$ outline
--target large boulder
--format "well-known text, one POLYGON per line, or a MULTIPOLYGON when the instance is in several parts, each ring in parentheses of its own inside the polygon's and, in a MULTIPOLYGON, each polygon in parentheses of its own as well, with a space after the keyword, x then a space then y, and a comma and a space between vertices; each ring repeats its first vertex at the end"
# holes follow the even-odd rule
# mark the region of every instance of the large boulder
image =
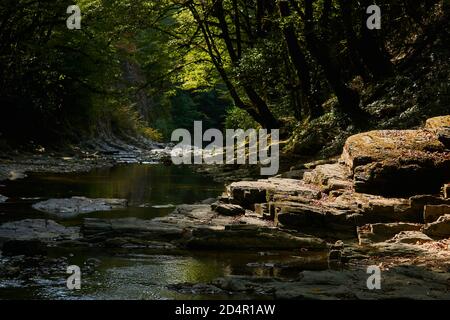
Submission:
POLYGON ((424 129, 422 130, 389 130, 373 131, 354 135, 347 139, 340 160, 349 167, 353 175, 355 191, 392 196, 402 196, 420 193, 438 193, 441 187, 450 177, 450 151, 438 138, 434 130, 424 129))
POLYGON ((55 215, 62 218, 68 218, 76 216, 83 213, 87 213, 99 211, 108 211, 114 209, 127 207, 127 199, 91 199, 84 197, 73 197, 66 199, 52 199, 34 204, 33 208, 40 211, 55 215))
POLYGON ((450 148, 450 116, 444 116, 440 117, 437 117, 429 119, 426 122, 425 128, 431 131, 435 132, 439 141, 444 144, 447 148, 450 148))

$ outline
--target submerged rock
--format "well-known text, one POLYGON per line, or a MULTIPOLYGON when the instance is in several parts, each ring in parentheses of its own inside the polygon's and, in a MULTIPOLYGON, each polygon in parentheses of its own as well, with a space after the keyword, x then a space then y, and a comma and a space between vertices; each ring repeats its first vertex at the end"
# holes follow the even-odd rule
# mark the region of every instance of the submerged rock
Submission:
POLYGON ((6 202, 8 199, 9 198, 2 195, 0 195, 0 203, 6 202))
MULTIPOLYGON (((376 290, 369 290, 366 284, 368 275, 365 267, 351 270, 302 271, 297 279, 289 280, 270 277, 240 276, 235 275, 218 278, 206 285, 190 284, 192 291, 196 288, 208 288, 202 291, 203 294, 219 295, 226 291, 229 295, 237 295, 241 294, 271 297, 277 299, 304 299, 325 300, 386 299, 449 299, 450 295, 447 290, 450 274, 434 272, 420 267, 405 265, 383 270, 381 288, 376 290)), ((189 284, 183 283, 182 285, 169 287, 173 290, 188 290, 189 284)))
POLYGON ((84 237, 91 242, 100 242, 115 238, 132 238, 159 241, 169 241, 182 238, 184 233, 183 229, 173 224, 150 220, 144 220, 136 218, 104 219, 89 218, 84 219, 81 231, 84 237))
POLYGON ((73 197, 66 199, 50 199, 46 201, 36 203, 32 206, 34 209, 58 216, 58 217, 67 218, 76 216, 79 214, 100 211, 108 211, 114 209, 127 207, 127 199, 91 199, 84 197, 73 197))
POLYGON ((31 240, 49 241, 58 240, 71 240, 79 238, 79 227, 65 227, 51 220, 37 219, 26 219, 21 221, 8 222, 0 225, 0 242, 4 242, 14 240, 22 240, 20 241, 31 240))

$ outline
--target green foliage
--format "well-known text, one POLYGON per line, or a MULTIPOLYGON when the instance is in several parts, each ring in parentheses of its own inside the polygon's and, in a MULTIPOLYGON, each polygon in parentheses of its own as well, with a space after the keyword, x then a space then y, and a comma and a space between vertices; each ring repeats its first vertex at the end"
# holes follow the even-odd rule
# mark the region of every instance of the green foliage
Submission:
POLYGON ((162 142, 164 138, 161 132, 156 129, 148 127, 142 127, 140 131, 139 132, 145 137, 153 141, 162 142))
MULTIPOLYGON (((308 147, 312 140, 326 143, 340 134, 333 126, 338 126, 345 131, 348 123, 341 123, 339 112, 345 113, 346 101, 355 108, 361 106, 373 116, 402 112, 411 105, 423 105, 414 101, 399 108, 383 102, 373 104, 374 98, 366 98, 373 83, 396 78, 389 70, 391 57, 418 56, 416 48, 431 47, 425 43, 411 46, 411 39, 431 39, 433 23, 444 17, 441 0, 427 0, 419 4, 411 0, 379 1, 383 14, 383 30, 364 33, 364 10, 368 1, 355 2, 345 9, 345 0, 327 0, 313 1, 310 19, 306 19, 308 1, 258 1, 98 0, 76 0, 82 11, 82 30, 68 30, 66 26, 66 8, 74 3, 68 0, 51 1, 3 0, 0 4, 0 137, 22 143, 30 140, 51 142, 82 139, 86 135, 98 134, 99 130, 110 130, 117 134, 142 134, 155 140, 168 140, 172 131, 177 128, 192 129, 193 121, 203 121, 204 128, 255 128, 259 126, 273 127, 293 121, 297 123, 292 145, 303 145, 301 152, 316 152, 315 146, 308 147), (380 72, 379 61, 387 63, 386 73, 380 72), (283 15, 280 8, 281 3, 287 4, 289 11, 283 15)), ((416 80, 409 77, 404 85, 408 91, 416 80)), ((421 99, 433 99, 433 92, 421 99)), ((445 81, 448 77, 445 71, 442 77, 445 81)), ((424 113, 420 107, 416 113, 424 113)))
POLYGON ((258 123, 251 118, 248 114, 248 113, 243 110, 236 107, 232 107, 227 110, 227 113, 225 123, 225 127, 229 129, 243 129, 245 130, 254 128, 255 129, 260 127, 258 123))

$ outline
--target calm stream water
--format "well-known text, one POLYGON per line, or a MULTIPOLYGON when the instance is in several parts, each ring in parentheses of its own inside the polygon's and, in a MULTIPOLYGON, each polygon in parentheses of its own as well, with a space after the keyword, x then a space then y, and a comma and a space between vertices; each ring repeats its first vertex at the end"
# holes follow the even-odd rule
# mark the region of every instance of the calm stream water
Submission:
MULTIPOLYGON (((22 298, 29 299, 139 299, 200 299, 205 297, 194 294, 180 294, 166 288, 169 284, 208 282, 218 277, 231 274, 279 276, 289 275, 289 270, 273 268, 274 263, 295 264, 294 273, 298 272, 298 267, 309 269, 324 269, 324 259, 323 255, 305 256, 295 256, 291 253, 263 254, 259 252, 169 252, 137 249, 57 248, 50 250, 45 260, 52 261, 62 257, 70 264, 80 265, 82 272, 82 289, 78 291, 67 290, 65 269, 58 270, 58 263, 44 272, 34 275, 27 272, 20 272, 25 275, 11 280, 0 277, 0 299, 22 298), (82 270, 86 262, 94 258, 98 265, 85 275, 82 270)), ((169 214, 174 208, 152 208, 152 206, 176 205, 184 203, 192 203, 220 195, 224 189, 223 184, 214 182, 211 178, 192 172, 189 168, 158 165, 123 165, 108 169, 102 169, 80 174, 35 174, 25 179, 4 183, 0 187, 0 193, 12 199, 0 207, 0 223, 28 218, 45 218, 52 219, 67 226, 80 224, 82 218, 87 217, 117 218, 126 217, 137 217, 143 219, 148 219, 169 214), (92 198, 125 198, 129 200, 129 207, 125 209, 87 214, 74 219, 59 220, 32 209, 31 204, 41 198, 59 198, 72 196, 84 196, 92 198)))

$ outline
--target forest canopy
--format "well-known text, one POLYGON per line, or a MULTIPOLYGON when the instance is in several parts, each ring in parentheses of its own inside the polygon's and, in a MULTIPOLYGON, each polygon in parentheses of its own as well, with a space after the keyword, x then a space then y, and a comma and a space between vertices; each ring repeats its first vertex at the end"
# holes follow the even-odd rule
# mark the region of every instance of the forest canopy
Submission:
MULTIPOLYGON (((375 2, 381 9, 381 29, 368 29, 367 22, 371 15, 366 9, 374 3, 368 0, 109 0, 47 1, 43 0, 3 0, 0 4, 0 138, 11 143, 60 143, 113 133, 119 136, 143 134, 155 140, 168 140, 174 128, 190 128, 195 120, 203 120, 204 127, 281 128, 286 136, 303 138, 306 132, 328 131, 327 126, 351 127, 355 130, 373 125, 374 113, 366 107, 373 101, 378 89, 389 79, 397 79, 433 41, 448 19, 448 2, 440 0, 382 0, 375 2), (66 25, 68 7, 74 4, 79 6, 82 18, 80 30, 69 30, 66 25)), ((438 106, 428 107, 431 113, 439 113, 438 106)))

